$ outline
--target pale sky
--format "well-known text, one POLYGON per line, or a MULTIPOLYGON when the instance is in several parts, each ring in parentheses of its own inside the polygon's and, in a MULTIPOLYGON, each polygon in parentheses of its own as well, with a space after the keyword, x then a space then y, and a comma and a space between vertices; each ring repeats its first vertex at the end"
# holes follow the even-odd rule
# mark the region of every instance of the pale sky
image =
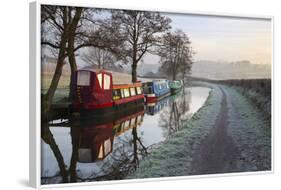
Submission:
POLYGON ((194 51, 196 51, 195 60, 222 60, 230 62, 244 60, 248 60, 256 64, 271 64, 271 51, 272 53, 271 44, 271 21, 264 19, 235 18, 231 17, 203 16, 198 15, 176 14, 166 14, 165 15, 172 19, 172 23, 171 23, 173 30, 180 29, 184 31, 190 38, 194 51))
MULTIPOLYGON (((208 16, 184 14, 162 13, 162 14, 172 19, 171 25, 173 30, 180 29, 184 31, 189 37, 191 41, 191 45, 196 54, 193 56, 195 61, 201 60, 222 61, 232 62, 244 60, 247 60, 255 64, 271 64, 271 57, 272 47, 271 40, 272 36, 271 32, 272 28, 270 19, 239 18, 229 17, 208 16)), ((149 64, 157 64, 159 61, 159 57, 148 53, 144 57, 144 63, 149 64)), ((78 62, 82 61, 78 57, 78 62)))

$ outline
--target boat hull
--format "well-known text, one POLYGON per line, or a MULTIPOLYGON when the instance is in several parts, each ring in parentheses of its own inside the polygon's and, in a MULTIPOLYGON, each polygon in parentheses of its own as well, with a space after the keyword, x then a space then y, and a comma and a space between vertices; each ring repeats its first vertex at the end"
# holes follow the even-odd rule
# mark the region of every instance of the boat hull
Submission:
POLYGON ((137 99, 133 99, 130 101, 119 103, 117 103, 113 102, 112 106, 103 107, 93 108, 78 108, 74 109, 71 116, 72 116, 72 119, 90 118, 93 117, 109 116, 118 113, 116 112, 121 112, 125 110, 144 105, 144 98, 139 98, 137 99))
POLYGON ((168 92, 159 96, 157 96, 154 94, 148 94, 144 97, 146 97, 146 103, 151 103, 156 102, 170 95, 170 92, 168 92))

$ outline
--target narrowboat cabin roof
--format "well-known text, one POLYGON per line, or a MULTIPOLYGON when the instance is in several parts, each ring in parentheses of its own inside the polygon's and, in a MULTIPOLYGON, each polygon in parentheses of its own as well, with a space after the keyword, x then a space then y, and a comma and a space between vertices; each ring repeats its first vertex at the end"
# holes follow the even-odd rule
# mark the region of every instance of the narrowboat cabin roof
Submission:
POLYGON ((106 73, 111 73, 106 71, 106 70, 101 69, 97 69, 93 67, 89 66, 84 66, 86 67, 83 67, 77 70, 80 71, 88 71, 98 73, 102 73, 100 72, 106 73))
POLYGON ((96 73, 102 73, 111 74, 112 76, 113 84, 116 85, 128 84, 132 83, 132 79, 130 74, 123 73, 112 71, 101 69, 97 69, 91 66, 88 66, 78 69, 78 71, 88 71, 96 73))
POLYGON ((129 84, 119 84, 115 85, 114 83, 113 89, 126 88, 136 87, 140 87, 143 85, 139 82, 135 83, 129 84))

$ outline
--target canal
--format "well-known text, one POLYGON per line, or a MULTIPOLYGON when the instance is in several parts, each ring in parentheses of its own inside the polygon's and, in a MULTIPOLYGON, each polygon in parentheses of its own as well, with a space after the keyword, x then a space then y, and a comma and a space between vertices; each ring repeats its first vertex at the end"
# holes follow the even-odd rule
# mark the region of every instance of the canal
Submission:
POLYGON ((210 92, 210 88, 200 87, 190 87, 183 90, 177 94, 166 98, 158 102, 145 105, 121 114, 111 119, 101 120, 96 119, 76 122, 72 122, 64 121, 64 123, 60 123, 56 126, 56 122, 42 128, 41 149, 41 184, 50 184, 66 182, 97 181, 122 179, 137 169, 139 162, 162 142, 169 138, 172 138, 172 134, 182 128, 185 124, 192 116, 205 102, 210 92))

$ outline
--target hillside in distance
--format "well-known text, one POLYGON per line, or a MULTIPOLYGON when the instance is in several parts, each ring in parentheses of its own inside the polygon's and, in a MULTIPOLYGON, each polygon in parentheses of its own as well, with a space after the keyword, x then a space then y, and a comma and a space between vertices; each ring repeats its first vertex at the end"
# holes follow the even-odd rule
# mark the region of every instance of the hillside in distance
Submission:
MULTIPOLYGON (((203 78, 216 80, 233 79, 256 79, 271 78, 271 64, 253 64, 248 61, 241 61, 233 62, 219 61, 201 60, 193 63, 190 75, 193 77, 203 78)), ((158 72, 161 65, 158 63, 142 63, 138 65, 137 72, 138 76, 162 76, 164 75, 158 72)), ((56 59, 54 58, 46 56, 42 58, 42 74, 53 74, 55 70, 56 64, 56 59)), ((104 68, 114 72, 118 72, 122 73, 131 74, 131 66, 132 65, 128 64, 121 67, 113 65, 109 68, 104 68)), ((70 68, 66 61, 66 63, 63 68, 63 75, 70 75, 70 68)), ((97 65, 92 65, 93 68, 97 68, 97 65)), ((83 67, 80 64, 79 67, 83 67)))
MULTIPOLYGON (((201 60, 193 63, 192 68, 190 75, 194 77, 211 79, 215 80, 234 79, 254 79, 271 78, 271 65, 267 64, 253 64, 248 61, 241 61, 233 62, 219 61, 201 60)), ((157 72, 161 64, 150 64, 144 63, 139 65, 138 70, 138 74, 142 76, 150 73, 154 73, 156 75, 161 75, 157 72)))
POLYGON ((271 65, 267 64, 253 64, 248 61, 228 62, 208 61, 204 60, 202 61, 198 61, 194 63, 192 67, 191 76, 195 77, 211 79, 217 80, 230 79, 252 79, 271 78, 271 65))

